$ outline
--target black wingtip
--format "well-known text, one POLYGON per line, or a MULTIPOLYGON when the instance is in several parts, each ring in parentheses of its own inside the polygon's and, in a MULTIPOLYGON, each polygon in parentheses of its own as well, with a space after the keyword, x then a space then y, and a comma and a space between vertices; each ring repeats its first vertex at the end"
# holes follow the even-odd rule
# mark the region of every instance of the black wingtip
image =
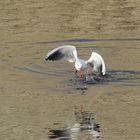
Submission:
POLYGON ((44 59, 46 60, 44 61, 55 61, 55 59, 48 57, 44 59))
POLYGON ((48 56, 46 59, 45 57, 45 61, 48 61, 49 60, 48 56))
POLYGON ((64 57, 64 54, 59 50, 56 51, 49 55, 45 58, 46 62, 47 60, 54 61, 59 60, 64 57))

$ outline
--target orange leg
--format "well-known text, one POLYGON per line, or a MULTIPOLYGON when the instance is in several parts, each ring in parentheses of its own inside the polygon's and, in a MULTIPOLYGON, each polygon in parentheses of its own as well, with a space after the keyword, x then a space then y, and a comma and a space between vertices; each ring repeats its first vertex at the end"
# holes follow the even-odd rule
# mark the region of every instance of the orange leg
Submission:
POLYGON ((83 70, 77 71, 76 69, 75 74, 75 75, 79 77, 79 78, 83 78, 83 70))
POLYGON ((83 78, 83 70, 80 70, 80 74, 79 77, 82 78, 83 78))

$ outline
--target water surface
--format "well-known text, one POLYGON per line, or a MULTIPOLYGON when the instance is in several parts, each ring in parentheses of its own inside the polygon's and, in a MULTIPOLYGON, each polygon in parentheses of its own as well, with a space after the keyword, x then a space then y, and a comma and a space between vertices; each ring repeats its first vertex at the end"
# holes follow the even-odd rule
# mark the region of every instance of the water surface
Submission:
MULTIPOLYGON (((4 140, 8 139, 35 140, 43 140, 50 139, 50 132, 59 132, 73 126, 77 121, 75 115, 73 115, 76 106, 88 112, 86 116, 93 112, 96 116, 96 121, 101 125, 101 135, 100 139, 109 140, 128 139, 126 140, 139 139, 140 133, 139 127, 140 121, 139 111, 140 101, 139 93, 140 89, 140 60, 139 54, 140 50, 140 18, 139 14, 140 8, 140 0, 122 0, 109 0, 105 1, 91 0, 65 0, 45 0, 39 1, 25 0, 21 1, 15 0, 1 0, 0 3, 0 65, 0 125, 0 138, 4 140), (77 46, 78 53, 79 57, 87 60, 93 51, 97 52, 102 55, 105 61, 107 69, 107 75, 103 78, 98 78, 94 81, 86 82, 83 80, 81 81, 75 77, 73 64, 62 61, 52 63, 43 61, 46 53, 56 47, 67 44, 77 46)), ((88 130, 82 131, 78 131, 78 137, 85 139, 91 137, 88 130)), ((68 130, 68 135, 72 134, 68 130)))

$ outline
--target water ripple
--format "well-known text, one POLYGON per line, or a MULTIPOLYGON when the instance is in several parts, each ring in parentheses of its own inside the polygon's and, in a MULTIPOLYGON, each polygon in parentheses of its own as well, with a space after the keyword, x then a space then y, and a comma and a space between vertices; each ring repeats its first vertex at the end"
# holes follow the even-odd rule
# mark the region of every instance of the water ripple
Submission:
POLYGON ((100 41, 98 42, 107 41, 140 41, 140 38, 115 38, 101 39, 86 39, 82 38, 84 39, 80 38, 73 38, 73 39, 59 40, 50 41, 46 41, 34 42, 30 44, 47 44, 60 43, 75 42, 79 43, 90 42, 96 42, 100 41))

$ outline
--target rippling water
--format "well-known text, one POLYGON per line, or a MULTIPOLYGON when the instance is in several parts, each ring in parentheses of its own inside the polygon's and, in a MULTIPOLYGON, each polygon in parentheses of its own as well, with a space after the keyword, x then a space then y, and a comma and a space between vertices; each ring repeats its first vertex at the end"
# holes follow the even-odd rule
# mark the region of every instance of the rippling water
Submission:
MULTIPOLYGON (((139 125, 140 121, 139 113, 140 97, 139 99, 140 83, 140 69, 139 65, 140 39, 140 0, 108 0, 104 1, 92 0, 43 0, 39 1, 35 0, 24 0, 20 1, 16 0, 0 0, 0 64, 0 109, 0 138, 5 140, 8 139, 14 139, 45 140, 50 138, 50 130, 52 133, 65 131, 67 129, 78 123, 75 116, 73 114, 75 106, 79 107, 83 106, 85 112, 89 112, 86 114, 87 118, 91 112, 95 113, 97 122, 100 122, 102 135, 99 139, 112 140, 125 139, 130 140, 135 139, 139 139, 139 125), (102 55, 105 61, 107 69, 107 75, 103 78, 95 76, 93 81, 80 80, 75 77, 73 64, 62 61, 52 63, 43 61, 46 53, 54 48, 66 44, 77 46, 79 58, 88 59, 93 51, 97 52, 102 55)), ((90 130, 81 131, 81 123, 78 133, 78 137, 85 139, 91 137, 90 130)), ((68 130, 68 135, 71 135, 68 130)))

